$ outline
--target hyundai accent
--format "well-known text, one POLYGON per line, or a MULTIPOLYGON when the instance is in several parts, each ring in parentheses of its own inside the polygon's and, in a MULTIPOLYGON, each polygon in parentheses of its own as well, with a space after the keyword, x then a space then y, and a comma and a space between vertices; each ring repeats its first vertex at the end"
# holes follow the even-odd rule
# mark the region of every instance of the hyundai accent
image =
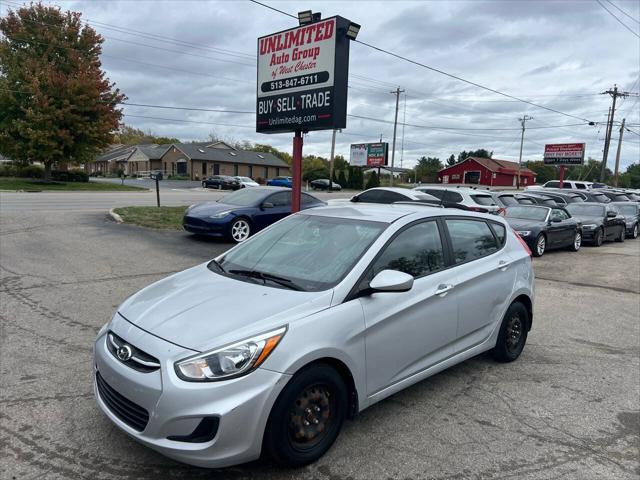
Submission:
POLYGON ((517 359, 523 350, 533 320, 533 272, 529 249, 501 217, 419 205, 350 204, 314 208, 285 218, 214 259, 154 283, 128 298, 98 334, 94 347, 94 392, 99 407, 116 426, 136 440, 174 459, 201 467, 222 467, 254 460, 265 452, 282 465, 301 466, 317 460, 333 445, 345 420, 381 400, 444 369, 488 350, 497 361, 508 362, 517 359))

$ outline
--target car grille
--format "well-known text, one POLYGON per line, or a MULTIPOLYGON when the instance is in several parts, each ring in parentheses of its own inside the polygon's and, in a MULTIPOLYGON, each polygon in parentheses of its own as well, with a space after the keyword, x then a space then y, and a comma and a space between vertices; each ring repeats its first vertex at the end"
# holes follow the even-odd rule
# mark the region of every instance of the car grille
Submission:
POLYGON ((117 360, 135 370, 145 373, 153 372, 160 368, 160 363, 158 359, 146 353, 125 341, 114 333, 110 331, 107 336, 106 341, 107 347, 110 352, 117 360), (119 348, 128 346, 131 352, 130 358, 124 360, 118 356, 118 352, 119 348))
POLYGON ((186 216, 185 216, 183 220, 183 224, 186 225, 198 227, 206 227, 209 225, 206 221, 196 217, 186 216))
POLYGON ((101 376, 99 372, 96 372, 96 382, 99 395, 102 400, 108 408, 115 416, 135 430, 141 432, 145 429, 149 419, 149 414, 144 408, 129 400, 120 394, 109 385, 101 376))

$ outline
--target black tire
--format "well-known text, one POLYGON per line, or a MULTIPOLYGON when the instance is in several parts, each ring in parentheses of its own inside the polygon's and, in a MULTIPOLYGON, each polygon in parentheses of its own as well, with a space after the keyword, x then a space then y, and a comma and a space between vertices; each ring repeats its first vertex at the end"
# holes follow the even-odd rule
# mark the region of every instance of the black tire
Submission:
POLYGON ((496 345, 491 351, 493 358, 500 362, 511 362, 517 359, 524 348, 527 338, 530 319, 527 308, 521 303, 517 301, 510 305, 502 321, 496 345))
POLYGON ((240 243, 245 241, 251 236, 252 232, 252 227, 251 223, 247 218, 243 217, 237 217, 231 224, 229 228, 229 236, 232 241, 236 243, 240 243))
POLYGON ((546 249, 546 238, 544 234, 540 233, 536 238, 534 245, 534 248, 532 249, 532 253, 534 257, 541 257, 544 253, 546 249))
POLYGON ((632 228, 632 233, 630 234, 630 238, 635 239, 638 237, 639 233, 639 228, 638 224, 635 224, 632 228))
POLYGON ((604 234, 603 229, 599 228, 594 235, 593 245, 596 247, 600 247, 603 243, 604 239, 604 234))
POLYGON ((314 462, 327 452, 337 438, 347 413, 348 405, 348 391, 342 379, 336 370, 325 364, 315 364, 298 372, 283 389, 271 410, 264 436, 263 448, 278 464, 291 467, 299 467, 314 462))
POLYGON ((621 243, 625 241, 626 234, 625 232, 625 228, 624 226, 620 228, 620 233, 618 236, 615 240, 617 242, 621 243))
POLYGON ((205 188, 206 190, 207 186, 206 182, 202 182, 202 188, 205 188))
POLYGON ((575 252, 579 251, 580 248, 582 244, 582 233, 579 231, 577 231, 574 236, 573 242, 568 248, 569 251, 575 252))

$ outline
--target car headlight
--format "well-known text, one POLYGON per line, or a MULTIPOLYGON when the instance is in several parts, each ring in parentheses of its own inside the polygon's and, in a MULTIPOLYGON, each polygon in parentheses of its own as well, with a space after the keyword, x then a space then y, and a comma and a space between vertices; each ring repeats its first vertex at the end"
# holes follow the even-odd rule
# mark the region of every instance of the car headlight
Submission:
POLYGON ((584 226, 583 224, 583 229, 590 230, 594 229, 598 226, 595 224, 585 224, 584 226))
POLYGON ((197 205, 195 204, 190 205, 186 210, 185 213, 189 212, 192 209, 197 205))
POLYGON ((517 233, 522 237, 526 237, 530 235, 532 233, 529 231, 518 231, 517 233))
POLYGON ((222 218, 230 214, 231 213, 230 209, 229 211, 225 211, 217 213, 213 215, 210 215, 209 218, 222 218))
POLYGON ((188 381, 217 381, 237 377, 248 373, 258 368, 275 348, 283 337, 287 328, 282 326, 281 328, 205 353, 179 361, 175 365, 176 372, 181 379, 188 381))
POLYGON ((109 321, 102 326, 98 332, 96 338, 100 337, 107 331, 108 327, 111 322, 109 321))

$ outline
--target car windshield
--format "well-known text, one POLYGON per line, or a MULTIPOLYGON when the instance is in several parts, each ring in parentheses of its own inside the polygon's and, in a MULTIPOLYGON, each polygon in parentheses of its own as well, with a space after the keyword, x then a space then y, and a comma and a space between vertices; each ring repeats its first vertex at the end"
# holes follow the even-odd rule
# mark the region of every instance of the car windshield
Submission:
POLYGON ((415 195, 415 198, 422 201, 426 201, 435 202, 439 201, 439 199, 429 194, 424 193, 420 193, 415 195))
POLYGON ((631 200, 636 201, 640 200, 640 196, 636 194, 628 192, 628 193, 624 194, 631 200))
POLYGON ((614 201, 625 201, 629 200, 629 197, 627 195, 623 194, 614 194, 613 197, 614 197, 614 201))
POLYGON ((208 266, 212 271, 221 272, 220 267, 228 274, 240 279, 277 287, 282 285, 268 283, 270 278, 277 278, 281 283, 288 282, 298 290, 311 291, 319 291, 331 288, 341 281, 386 227, 387 223, 310 215, 298 214, 289 217, 275 224, 271 228, 239 245, 226 254, 217 263, 213 262, 208 266))
POLYGON ((572 215, 593 216, 604 216, 604 207, 597 205, 575 204, 569 204, 566 208, 572 215))
POLYGON ((506 210, 506 217, 511 218, 515 218, 538 221, 544 221, 546 218, 549 211, 549 208, 534 207, 529 207, 519 206, 517 207, 508 207, 506 210))
POLYGON ((608 203, 611 201, 610 200, 606 195, 599 193, 595 194, 592 194, 592 198, 593 197, 595 201, 602 203, 608 203))
POLYGON ((495 206, 496 204, 492 196, 488 195, 471 195, 471 196, 475 202, 475 203, 486 206, 495 206))
POLYGON ((515 206, 519 204, 518 200, 513 196, 508 195, 504 195, 499 197, 500 201, 506 206, 515 206))
POLYGON ((638 208, 636 205, 630 204, 628 205, 616 205, 616 206, 620 212, 624 215, 629 216, 633 216, 638 214, 638 208))
POLYGON ((244 182, 253 182, 253 180, 251 178, 247 177, 234 177, 237 179, 244 182))
POLYGON ((253 189, 243 188, 228 195, 219 200, 220 203, 239 206, 250 206, 254 205, 260 201, 265 197, 265 192, 261 189, 251 188, 253 189))
POLYGON ((573 196, 568 196, 567 200, 569 204, 570 203, 580 203, 584 202, 584 199, 579 195, 575 195, 573 196))

